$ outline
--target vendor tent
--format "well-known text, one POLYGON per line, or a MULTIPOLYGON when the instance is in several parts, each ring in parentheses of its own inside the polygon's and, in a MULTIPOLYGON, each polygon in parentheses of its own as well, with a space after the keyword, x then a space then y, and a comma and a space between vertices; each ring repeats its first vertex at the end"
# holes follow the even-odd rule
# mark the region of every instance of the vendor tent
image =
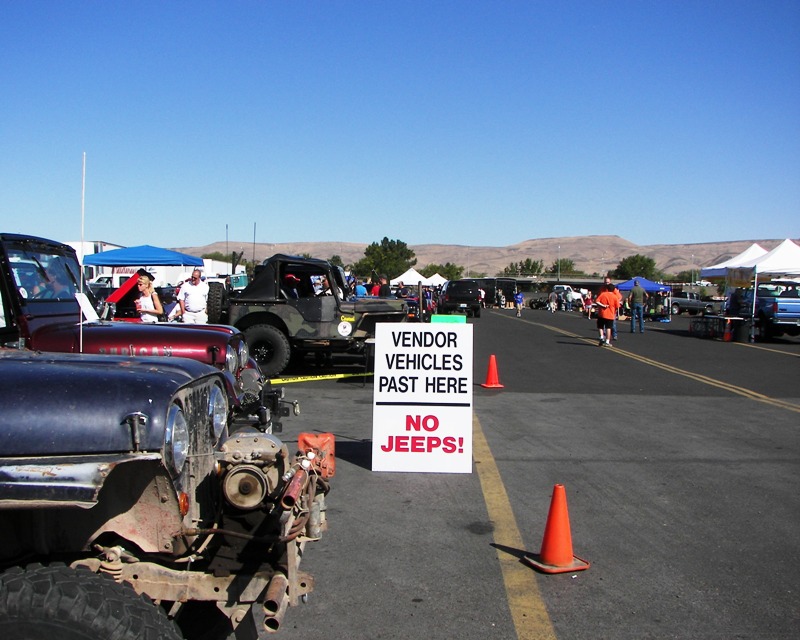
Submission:
POLYGON ((147 245, 138 246, 112 250, 89 255, 84 258, 84 264, 88 265, 117 267, 118 266, 195 266, 203 268, 204 264, 202 258, 197 257, 170 250, 147 245))
POLYGON ((770 251, 759 257, 746 261, 739 265, 734 265, 738 268, 748 269, 753 268, 756 274, 783 275, 800 275, 800 247, 791 240, 787 239, 770 251))
POLYGON ((423 276, 412 267, 398 277, 394 278, 390 281, 390 285, 396 285, 401 282, 405 285, 410 285, 414 286, 420 283, 426 286, 430 285, 429 280, 423 276))
POLYGON ((442 286, 448 280, 442 276, 438 272, 428 279, 430 286, 437 287, 442 286))
POLYGON ((617 285, 617 288, 621 291, 629 291, 633 288, 635 281, 638 281, 640 286, 641 286, 648 292, 664 292, 672 290, 670 286, 651 281, 643 277, 636 277, 617 285))
POLYGON ((747 262, 760 257, 766 254, 768 251, 756 243, 754 243, 743 252, 729 259, 714 265, 700 269, 700 278, 725 278, 728 268, 738 268, 747 262))

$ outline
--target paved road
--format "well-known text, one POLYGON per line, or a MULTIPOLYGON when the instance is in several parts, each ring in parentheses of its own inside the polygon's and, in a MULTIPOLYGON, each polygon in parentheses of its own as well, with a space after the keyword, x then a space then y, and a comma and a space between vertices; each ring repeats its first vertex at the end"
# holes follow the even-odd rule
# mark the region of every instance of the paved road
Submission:
MULTIPOLYGON (((308 546, 303 568, 313 574, 317 585, 307 604, 289 610, 280 632, 281 638, 434 639, 530 639, 796 639, 800 621, 800 339, 765 344, 726 343, 690 337, 687 317, 649 326, 644 335, 631 335, 623 324, 615 348, 598 348, 592 323, 578 315, 526 310, 520 320, 509 311, 486 311, 474 324, 474 471, 471 475, 375 473, 370 470, 372 381, 354 377, 286 385, 287 397, 301 399, 303 415, 286 421, 285 438, 301 430, 333 431, 337 438, 337 473, 329 499, 329 531, 320 542, 308 546), (592 562, 587 571, 557 575, 540 575, 519 560, 524 553, 539 552, 554 484, 566 487, 574 553, 592 562), (502 390, 482 389, 491 354, 496 355, 502 390)), ((358 371, 355 365, 336 367, 342 373, 358 371)))

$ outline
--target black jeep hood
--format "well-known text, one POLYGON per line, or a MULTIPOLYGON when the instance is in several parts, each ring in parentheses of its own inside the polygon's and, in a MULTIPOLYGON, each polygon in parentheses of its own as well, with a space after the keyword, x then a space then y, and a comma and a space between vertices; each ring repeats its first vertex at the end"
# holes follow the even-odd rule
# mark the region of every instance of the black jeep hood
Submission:
POLYGON ((200 377, 218 374, 217 370, 204 364, 187 359, 135 358, 53 353, 46 354, 12 350, 0 350, 0 387, 3 391, 0 407, 0 457, 124 452, 133 450, 131 429, 125 418, 132 414, 141 413, 147 415, 147 425, 140 430, 140 451, 158 451, 163 447, 166 416, 173 396, 177 390, 200 377))

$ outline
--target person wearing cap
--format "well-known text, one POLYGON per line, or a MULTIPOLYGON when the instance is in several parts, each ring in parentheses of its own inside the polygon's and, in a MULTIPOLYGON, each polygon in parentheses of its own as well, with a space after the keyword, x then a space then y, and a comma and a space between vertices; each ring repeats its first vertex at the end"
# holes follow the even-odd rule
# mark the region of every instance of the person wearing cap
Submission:
POLYGON ((639 323, 640 333, 644 333, 644 306, 649 297, 646 291, 640 284, 639 280, 635 278, 633 287, 629 298, 631 309, 631 333, 635 333, 635 329, 637 318, 639 323))
POLYGON ((616 317, 620 304, 620 300, 617 294, 615 286, 610 282, 604 285, 604 290, 600 293, 595 301, 597 309, 597 326, 599 333, 599 346, 611 346, 612 336, 612 327, 616 317))
POLYGON ((290 273, 285 275, 284 279, 285 287, 285 292, 288 297, 294 299, 299 299, 300 295, 299 296, 298 286, 300 283, 300 279, 295 275, 290 273))

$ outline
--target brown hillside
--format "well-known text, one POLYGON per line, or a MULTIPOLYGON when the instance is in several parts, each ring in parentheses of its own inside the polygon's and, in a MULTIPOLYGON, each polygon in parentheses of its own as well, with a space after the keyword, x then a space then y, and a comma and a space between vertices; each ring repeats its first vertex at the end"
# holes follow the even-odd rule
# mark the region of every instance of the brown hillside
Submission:
MULTIPOLYGON (((782 240, 771 239, 672 245, 638 245, 618 236, 609 235, 531 239, 513 245, 497 247, 432 244, 409 245, 416 255, 418 269, 430 264, 444 264, 448 262, 465 267, 465 275, 482 273, 496 275, 512 263, 527 259, 540 260, 549 268, 559 257, 572 260, 577 269, 586 273, 604 273, 616 267, 620 260, 631 255, 640 254, 654 259, 658 269, 670 274, 693 268, 698 269, 718 263, 743 251, 755 241, 768 251, 778 245, 782 240)), ((243 251, 245 259, 259 261, 276 253, 306 254, 325 259, 337 254, 346 265, 362 258, 367 244, 339 242, 275 243, 247 243, 222 241, 199 247, 182 247, 175 250, 198 256, 209 253, 232 251, 243 251)))

